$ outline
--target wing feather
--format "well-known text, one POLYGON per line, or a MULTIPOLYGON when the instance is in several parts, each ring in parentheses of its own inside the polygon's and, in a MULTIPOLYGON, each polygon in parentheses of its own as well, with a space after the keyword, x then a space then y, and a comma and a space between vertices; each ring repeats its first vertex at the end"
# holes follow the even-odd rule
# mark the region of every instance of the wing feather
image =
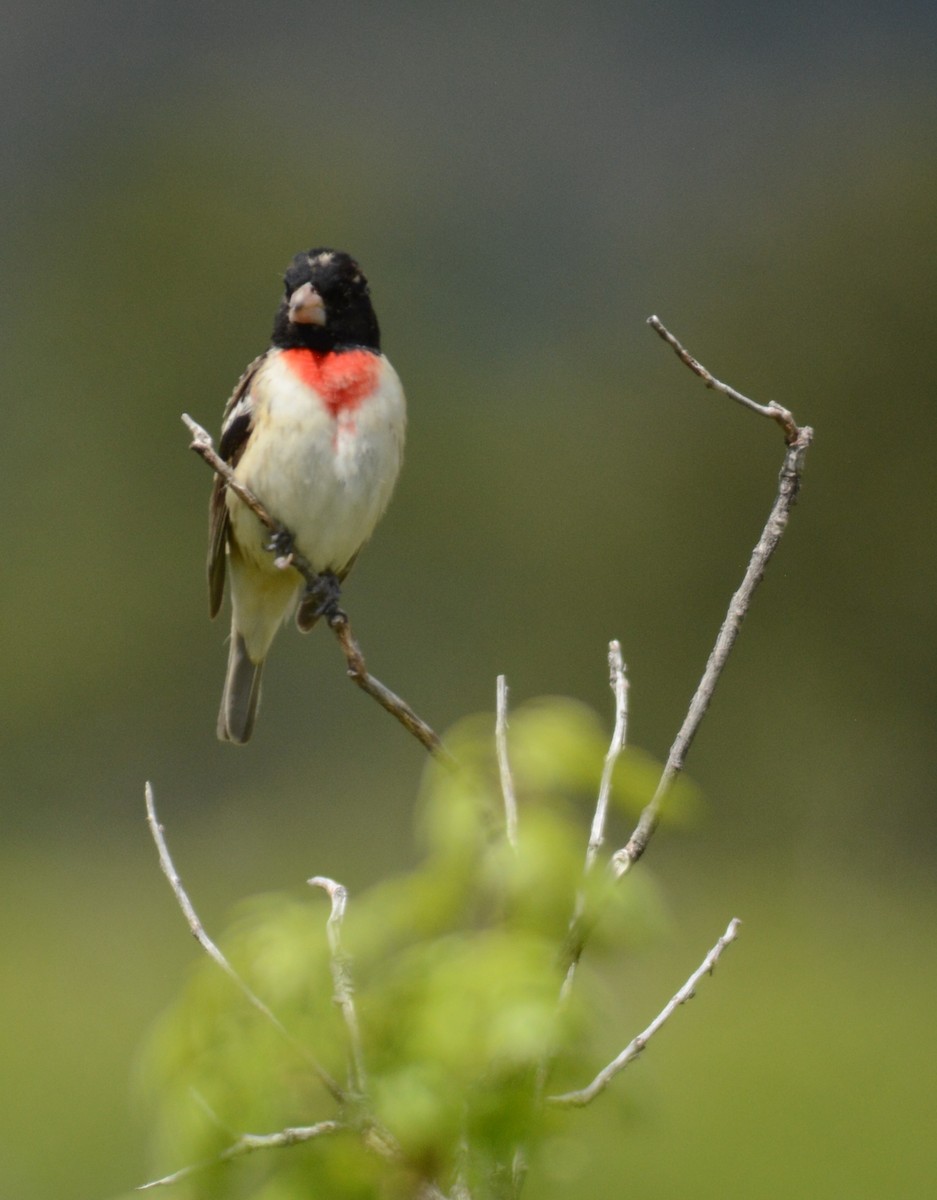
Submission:
MULTIPOLYGON (((219 444, 219 456, 232 467, 239 461, 251 432, 253 421, 253 406, 250 393, 251 384, 267 355, 258 357, 251 363, 240 378, 225 407, 219 444)), ((209 506, 209 544, 207 564, 210 616, 214 618, 222 605, 226 570, 226 548, 228 528, 228 512, 225 497, 226 485, 219 475, 215 475, 209 506)))

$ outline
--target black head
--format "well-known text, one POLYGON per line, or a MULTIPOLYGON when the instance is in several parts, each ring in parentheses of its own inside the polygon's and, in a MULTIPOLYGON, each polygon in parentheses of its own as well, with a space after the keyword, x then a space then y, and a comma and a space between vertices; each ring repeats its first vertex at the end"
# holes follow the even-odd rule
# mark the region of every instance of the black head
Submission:
POLYGON ((356 261, 346 253, 326 248, 318 248, 296 255, 284 275, 285 295, 276 316, 272 339, 274 346, 287 349, 304 347, 321 351, 357 347, 380 351, 380 335, 377 321, 371 302, 367 281, 356 261))

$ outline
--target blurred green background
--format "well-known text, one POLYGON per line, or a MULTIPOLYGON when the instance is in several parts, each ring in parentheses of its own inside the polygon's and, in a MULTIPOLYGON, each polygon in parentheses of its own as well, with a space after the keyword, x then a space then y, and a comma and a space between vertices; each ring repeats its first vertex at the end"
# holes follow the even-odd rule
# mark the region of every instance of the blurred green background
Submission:
POLYGON ((610 1057, 656 1013, 735 914, 744 933, 699 995, 592 1111, 570 1117, 569 1140, 530 1180, 531 1196, 932 1196, 934 1172, 935 807, 934 284, 937 261, 937 13, 931 4, 642 4, 214 3, 11 0, 4 18, 0 120, 6 215, 2 228, 4 582, 3 611, 0 1079, 0 1195, 25 1200, 114 1197, 168 1164, 146 1160, 146 1113, 134 1098, 137 1049, 155 1017, 178 991, 196 952, 159 870, 143 822, 143 780, 152 779, 179 866, 210 929, 243 897, 327 873, 358 889, 413 862, 412 811, 423 755, 386 715, 348 684, 332 639, 285 632, 274 648, 256 740, 242 752, 214 741, 227 625, 208 623, 203 569, 209 472, 187 449, 182 410, 214 430, 239 371, 266 343, 283 267, 297 249, 328 243, 353 251, 369 273, 389 355, 406 384, 412 418, 406 467, 393 505, 345 592, 371 667, 439 728, 493 703, 495 674, 507 673, 515 702, 544 693, 571 694, 610 716, 605 660, 608 638, 620 637, 631 672, 632 741, 663 758, 770 504, 783 448, 776 429, 705 391, 643 325, 655 311, 715 373, 761 400, 778 399, 817 430, 802 497, 689 761, 706 801, 696 828, 662 829, 641 867, 663 896, 668 928, 652 946, 624 953, 603 1014, 610 1057))

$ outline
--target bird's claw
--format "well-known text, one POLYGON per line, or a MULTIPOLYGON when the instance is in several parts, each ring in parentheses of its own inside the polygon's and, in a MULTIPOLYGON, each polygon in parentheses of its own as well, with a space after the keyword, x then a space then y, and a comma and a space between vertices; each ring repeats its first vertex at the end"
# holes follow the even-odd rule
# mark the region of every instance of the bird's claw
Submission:
POLYGON ((341 595, 341 585, 335 574, 331 572, 325 572, 316 577, 311 588, 308 589, 307 594, 317 606, 315 610, 316 616, 323 616, 336 608, 341 595))
POLYGON ((330 624, 337 620, 345 619, 345 615, 338 605, 341 595, 341 583, 333 572, 324 572, 314 578, 303 594, 297 614, 297 624, 301 630, 307 630, 321 617, 325 617, 330 624))
POLYGON ((276 532, 272 533, 269 541, 266 547, 268 551, 275 553, 277 557, 288 558, 295 552, 295 545, 293 536, 290 531, 284 528, 279 528, 276 532))

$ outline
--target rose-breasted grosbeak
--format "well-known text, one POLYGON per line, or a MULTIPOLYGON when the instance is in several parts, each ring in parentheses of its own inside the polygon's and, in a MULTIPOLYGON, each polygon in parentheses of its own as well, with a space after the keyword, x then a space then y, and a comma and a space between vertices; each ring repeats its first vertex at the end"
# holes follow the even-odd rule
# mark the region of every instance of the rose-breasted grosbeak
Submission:
MULTIPOLYGON (((380 335, 366 280, 357 263, 345 253, 320 247, 297 255, 284 274, 285 296, 276 314, 271 347, 247 367, 226 406, 219 446, 220 456, 235 468, 235 474, 293 536, 295 548, 317 572, 343 579, 374 529, 391 496, 402 461, 405 426, 405 399, 397 373, 380 351, 380 335)), ((211 499, 208 568, 211 617, 221 606, 227 562, 230 571, 232 622, 228 667, 216 732, 220 739, 243 744, 251 735, 257 710, 263 662, 279 624, 296 611, 297 625, 306 632, 321 611, 311 596, 300 603, 304 580, 293 567, 278 568, 269 549, 271 534, 216 475, 211 499)))

